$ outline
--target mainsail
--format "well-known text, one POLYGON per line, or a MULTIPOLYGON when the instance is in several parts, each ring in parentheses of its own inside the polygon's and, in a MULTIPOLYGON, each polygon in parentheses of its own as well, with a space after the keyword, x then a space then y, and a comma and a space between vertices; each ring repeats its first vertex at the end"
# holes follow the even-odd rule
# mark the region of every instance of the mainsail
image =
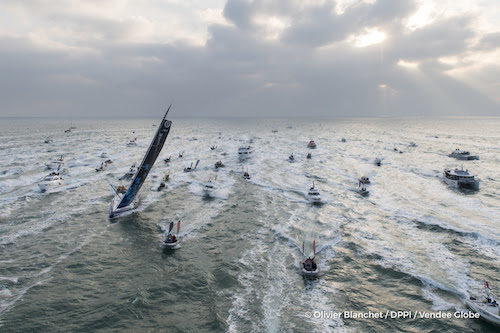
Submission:
POLYGON ((138 170, 129 188, 115 209, 111 208, 110 218, 115 216, 114 211, 128 206, 133 202, 149 173, 162 149, 171 127, 172 122, 166 119, 168 113, 172 105, 170 105, 160 125, 138 170))

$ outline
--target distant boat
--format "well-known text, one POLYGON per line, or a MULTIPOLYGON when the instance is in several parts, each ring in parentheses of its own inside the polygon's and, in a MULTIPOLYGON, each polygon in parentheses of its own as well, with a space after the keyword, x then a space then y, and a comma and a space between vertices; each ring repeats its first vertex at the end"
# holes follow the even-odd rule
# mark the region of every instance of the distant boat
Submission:
POLYGON ((71 132, 71 128, 64 131, 66 133, 70 133, 71 132))
POLYGON ((295 156, 293 152, 289 157, 289 161, 292 162, 295 160, 295 156))
POLYGON ((166 117, 171 107, 169 106, 151 143, 139 168, 139 169, 125 195, 115 192, 116 194, 111 203, 109 218, 113 218, 125 215, 130 213, 138 206, 138 202, 135 199, 162 149, 171 127, 172 122, 166 119, 166 117))
POLYGON ((208 180, 205 184, 204 189, 203 189, 205 194, 207 195, 211 195, 209 194, 212 193, 215 187, 215 181, 213 182, 210 180, 208 180))
POLYGON ((313 141, 315 140, 310 140, 310 141, 307 146, 309 148, 315 148, 317 147, 315 142, 313 141))
POLYGON ((106 152, 102 152, 100 157, 103 158, 109 158, 110 157, 108 153, 106 152))
POLYGON ((102 162, 100 167, 95 169, 97 170, 96 171, 98 172, 103 171, 107 169, 108 163, 106 162, 102 162))
POLYGON ((474 189, 479 190, 479 180, 475 179, 475 176, 469 172, 469 170, 464 171, 462 166, 462 169, 455 168, 455 170, 453 170, 446 168, 443 173, 444 181, 448 184, 457 187, 462 187, 474 189))
POLYGON ((310 153, 307 154, 307 159, 311 159, 312 158, 312 154, 310 153))
POLYGON ((49 138, 48 138, 43 142, 48 144, 50 143, 53 143, 53 140, 49 138))
POLYGON ((278 132, 278 129, 275 125, 272 130, 273 134, 274 133, 278 132))
POLYGON ((129 143, 128 143, 125 145, 129 147, 136 146, 137 146, 137 141, 136 143, 137 138, 135 138, 131 140, 130 139, 129 143))
POLYGON ((47 169, 57 169, 58 171, 62 171, 64 167, 64 158, 62 154, 61 157, 48 163, 46 163, 47 169))
POLYGON ((447 156, 461 160, 479 160, 479 156, 475 155, 471 155, 470 152, 462 150, 461 150, 457 148, 457 149, 447 156))
POLYGON ((374 164, 378 166, 381 166, 381 162, 382 162, 380 158, 376 158, 374 161, 374 164))
POLYGON ((359 183, 370 184, 370 181, 369 177, 365 176, 361 176, 359 179, 359 183))
MULTIPOLYGON (((315 247, 315 240, 313 243, 313 249, 314 255, 312 258, 310 257, 307 258, 301 262, 301 266, 302 274, 306 275, 307 276, 315 276, 320 273, 319 272, 319 267, 315 257, 315 252, 316 254, 315 247)), ((303 244, 303 254, 304 252, 304 242, 303 244)))
POLYGON ((251 146, 248 146, 244 147, 240 147, 238 150, 238 157, 240 160, 244 160, 249 158, 253 155, 250 155, 253 153, 253 149, 251 146))
POLYGON ((222 168, 226 166, 222 163, 222 161, 220 160, 216 162, 214 168, 215 166, 216 171, 218 168, 222 168))
POLYGON ((367 196, 369 193, 369 191, 367 190, 365 185, 364 182, 360 182, 358 191, 357 191, 360 195, 365 196, 367 196))
POLYGON ((126 172, 125 175, 120 178, 120 180, 121 180, 134 177, 137 173, 138 169, 135 163, 130 167, 129 171, 126 172))
POLYGON ((341 142, 346 142, 346 140, 347 139, 343 138, 342 137, 341 142))
POLYGON ((197 160, 196 164, 193 169, 193 163, 190 163, 192 164, 188 167, 184 168, 184 172, 190 172, 194 171, 199 163, 200 160, 197 160))
POLYGON ((319 192, 315 187, 315 185, 313 181, 313 185, 309 190, 307 196, 309 201, 313 203, 320 203, 321 201, 321 197, 319 192))
POLYGON ((45 192, 58 187, 65 185, 64 179, 60 176, 59 172, 53 172, 48 175, 44 177, 43 181, 40 183, 38 185, 42 192, 45 192))
MULTIPOLYGON (((180 239, 178 237, 171 233, 172 230, 175 222, 171 222, 169 226, 169 230, 165 240, 161 243, 163 248, 171 249, 175 247, 180 243, 180 239)), ((177 234, 179 234, 180 228, 180 221, 178 221, 177 226, 177 234)))

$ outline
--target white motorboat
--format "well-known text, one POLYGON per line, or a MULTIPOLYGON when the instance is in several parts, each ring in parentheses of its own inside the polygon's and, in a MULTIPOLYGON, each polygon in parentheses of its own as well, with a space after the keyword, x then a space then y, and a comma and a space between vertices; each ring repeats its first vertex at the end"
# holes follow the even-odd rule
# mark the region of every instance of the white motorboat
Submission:
POLYGON ((195 170, 196 170, 196 168, 200 160, 199 159, 196 163, 196 164, 193 169, 193 163, 190 163, 192 164, 188 167, 185 167, 184 170, 184 172, 191 172, 195 170))
POLYGON ((210 180, 206 182, 203 190, 205 194, 210 195, 208 194, 212 193, 215 187, 214 186, 214 182, 213 182, 210 180))
POLYGON ((479 314, 482 319, 489 322, 500 326, 500 308, 495 296, 491 291, 488 282, 484 280, 485 286, 485 293, 481 297, 477 297, 471 296, 465 302, 470 309, 479 314))
POLYGON ((320 203, 321 201, 321 197, 319 192, 315 187, 315 185, 313 181, 313 185, 309 190, 307 196, 308 200, 313 203, 320 203))
POLYGON ((131 140, 125 145, 129 147, 136 146, 137 146, 137 141, 136 143, 137 138, 135 138, 131 140))
POLYGON ((317 147, 315 142, 313 141, 315 140, 310 140, 310 141, 307 146, 309 148, 315 148, 317 147))
POLYGON ((49 138, 48 138, 43 142, 48 144, 50 143, 53 143, 53 140, 49 138))
POLYGON ((361 176, 359 179, 359 183, 370 184, 370 181, 369 177, 365 176, 361 176))
MULTIPOLYGON (((319 272, 319 266, 315 257, 315 252, 316 254, 315 247, 315 240, 313 243, 313 249, 314 255, 312 258, 310 257, 307 258, 301 262, 301 270, 303 275, 308 276, 315 276, 320 273, 319 272)), ((303 244, 303 253, 304 251, 304 242, 303 244)))
POLYGON ((461 150, 457 148, 457 149, 447 156, 461 160, 479 160, 479 156, 477 155, 471 155, 470 152, 462 150, 461 150))
POLYGON ((462 166, 462 169, 455 168, 455 170, 450 170, 452 169, 446 168, 443 173, 444 181, 448 184, 457 187, 463 187, 470 188, 478 190, 479 188, 479 180, 475 179, 475 175, 473 175, 467 170, 464 171, 462 166))
POLYGON ((374 164, 378 166, 381 166, 381 162, 382 162, 380 158, 376 158, 374 161, 374 164))
MULTIPOLYGON (((169 226, 169 230, 167 235, 165 239, 162 243, 162 247, 164 248, 171 249, 176 247, 180 242, 180 238, 177 237, 173 234, 171 232, 173 228, 174 222, 171 222, 169 226)), ((177 234, 179 234, 180 228, 180 221, 178 221, 177 226, 177 234)))
POLYGON ((61 172, 64 167, 64 158, 62 154, 61 157, 48 163, 46 163, 46 165, 49 170, 54 169, 56 169, 61 172))
POLYGON ((63 179, 60 175, 59 173, 53 172, 46 176, 45 176, 42 182, 38 184, 42 192, 45 192, 58 187, 66 185, 63 179))
POLYGON ((251 154, 253 153, 253 149, 251 146, 248 146, 244 147, 240 147, 238 150, 238 156, 240 160, 242 160, 250 158, 252 156, 251 154))

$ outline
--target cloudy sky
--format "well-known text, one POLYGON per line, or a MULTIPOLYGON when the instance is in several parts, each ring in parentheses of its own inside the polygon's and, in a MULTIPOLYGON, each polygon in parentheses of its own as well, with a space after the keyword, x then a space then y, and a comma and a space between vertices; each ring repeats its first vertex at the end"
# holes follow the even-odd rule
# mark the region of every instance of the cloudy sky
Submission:
POLYGON ((267 116, 282 117, 305 116, 427 116, 500 115, 500 2, 495 0, 204 0, 5 0, 0 2, 0 116, 53 116, 76 117, 112 116, 159 116, 171 102, 177 116, 267 116))

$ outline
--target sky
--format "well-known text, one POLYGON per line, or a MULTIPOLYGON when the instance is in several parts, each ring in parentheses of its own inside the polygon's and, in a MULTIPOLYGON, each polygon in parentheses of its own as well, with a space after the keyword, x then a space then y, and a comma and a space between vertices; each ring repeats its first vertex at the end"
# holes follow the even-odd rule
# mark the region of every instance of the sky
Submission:
POLYGON ((298 116, 325 117, 500 116, 500 0, 212 0, 6 0, 0 2, 0 117, 140 117, 161 116, 170 103, 174 104, 171 113, 181 117, 294 117, 298 116))

